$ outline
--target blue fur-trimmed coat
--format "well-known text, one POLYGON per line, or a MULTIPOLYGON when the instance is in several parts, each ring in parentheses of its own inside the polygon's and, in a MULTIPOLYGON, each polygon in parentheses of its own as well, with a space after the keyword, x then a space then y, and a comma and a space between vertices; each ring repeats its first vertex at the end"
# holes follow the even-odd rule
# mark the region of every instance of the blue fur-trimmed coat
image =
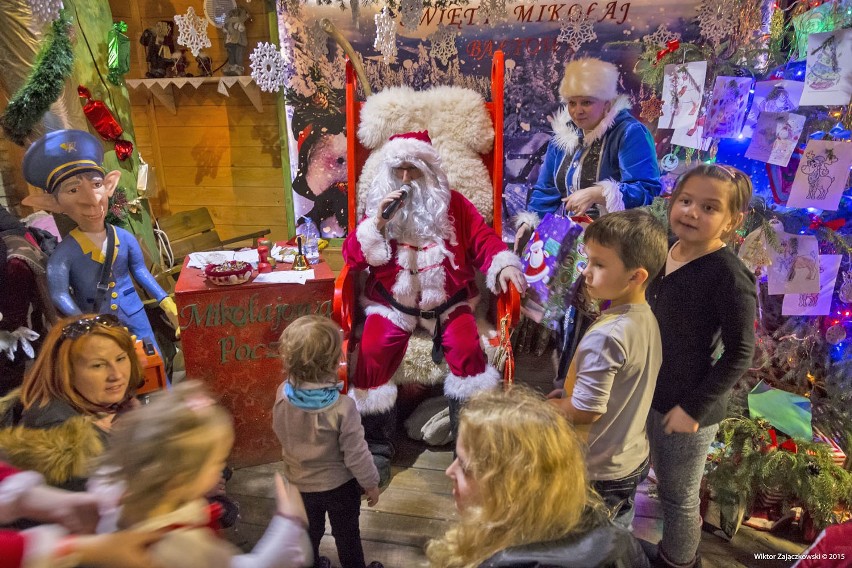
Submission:
POLYGON ((566 106, 562 108, 551 123, 554 134, 549 144, 537 181, 528 194, 527 211, 520 213, 517 218, 517 224, 526 223, 534 228, 545 214, 555 212, 566 195, 558 187, 570 187, 574 169, 567 163, 568 183, 558 183, 557 175, 564 160, 578 160, 584 149, 598 139, 603 138, 599 168, 596 178, 606 198, 605 211, 610 212, 649 204, 661 192, 660 173, 653 139, 648 129, 629 113, 630 103, 626 96, 622 95, 616 99, 611 108, 596 128, 586 135, 572 122, 566 106))

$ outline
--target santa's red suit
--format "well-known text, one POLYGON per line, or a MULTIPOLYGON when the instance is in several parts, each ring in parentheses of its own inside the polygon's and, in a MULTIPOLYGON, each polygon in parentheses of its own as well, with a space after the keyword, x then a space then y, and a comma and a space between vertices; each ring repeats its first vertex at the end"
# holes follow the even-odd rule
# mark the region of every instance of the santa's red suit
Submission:
POLYGON ((402 360, 410 335, 419 323, 432 330, 434 322, 401 312, 392 306, 379 291, 379 283, 402 305, 427 310, 439 306, 462 290, 467 290, 467 298, 448 308, 441 316, 444 355, 450 370, 444 385, 446 396, 463 401, 479 390, 496 387, 501 379, 499 372, 487 362, 480 343, 475 320, 469 302, 479 294, 475 281, 475 269, 485 273, 488 289, 497 294, 496 279, 501 269, 507 266, 520 266, 518 259, 505 245, 470 202, 459 193, 451 191, 449 215, 455 234, 455 242, 443 241, 444 248, 452 254, 452 261, 441 247, 431 244, 417 248, 387 239, 377 230, 375 219, 365 219, 343 244, 343 257, 352 270, 370 270, 362 299, 368 317, 359 346, 360 350, 350 392, 362 414, 383 413, 394 406, 397 386, 389 382, 402 360))

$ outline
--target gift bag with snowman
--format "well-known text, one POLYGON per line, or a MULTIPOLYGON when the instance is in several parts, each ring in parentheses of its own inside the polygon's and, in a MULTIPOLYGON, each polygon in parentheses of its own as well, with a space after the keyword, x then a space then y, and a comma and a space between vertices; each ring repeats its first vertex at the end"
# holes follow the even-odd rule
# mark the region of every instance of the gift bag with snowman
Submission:
POLYGON ((573 265, 573 255, 578 237, 582 232, 582 226, 567 216, 558 213, 546 215, 533 233, 524 250, 522 258, 523 271, 529 285, 522 304, 522 310, 525 315, 538 323, 549 326, 556 325, 557 315, 553 313, 553 306, 564 305, 561 298, 554 297, 554 293, 565 287, 559 285, 566 261, 573 265))

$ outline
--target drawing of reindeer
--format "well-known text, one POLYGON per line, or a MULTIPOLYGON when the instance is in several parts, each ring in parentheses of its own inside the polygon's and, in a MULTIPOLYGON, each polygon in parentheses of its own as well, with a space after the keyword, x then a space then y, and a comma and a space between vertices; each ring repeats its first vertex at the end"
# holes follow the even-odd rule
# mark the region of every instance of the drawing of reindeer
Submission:
POLYGON ((832 184, 835 180, 835 177, 831 176, 829 166, 837 162, 838 158, 833 152, 822 155, 817 155, 812 151, 807 151, 805 157, 805 163, 801 167, 802 172, 808 175, 808 179, 809 189, 807 195, 807 199, 812 199, 821 200, 825 199, 832 184))

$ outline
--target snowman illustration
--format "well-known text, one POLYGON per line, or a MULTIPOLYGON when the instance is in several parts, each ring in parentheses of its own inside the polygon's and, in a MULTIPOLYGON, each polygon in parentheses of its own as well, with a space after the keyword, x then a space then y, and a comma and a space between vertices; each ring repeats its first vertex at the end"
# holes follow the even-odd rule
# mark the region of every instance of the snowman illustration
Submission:
POLYGON ((546 264, 545 259, 551 255, 543 249, 544 243, 536 231, 533 236, 529 249, 525 256, 527 262, 527 266, 525 270, 525 277, 529 283, 533 283, 541 281, 546 284, 549 279, 550 267, 546 264))

